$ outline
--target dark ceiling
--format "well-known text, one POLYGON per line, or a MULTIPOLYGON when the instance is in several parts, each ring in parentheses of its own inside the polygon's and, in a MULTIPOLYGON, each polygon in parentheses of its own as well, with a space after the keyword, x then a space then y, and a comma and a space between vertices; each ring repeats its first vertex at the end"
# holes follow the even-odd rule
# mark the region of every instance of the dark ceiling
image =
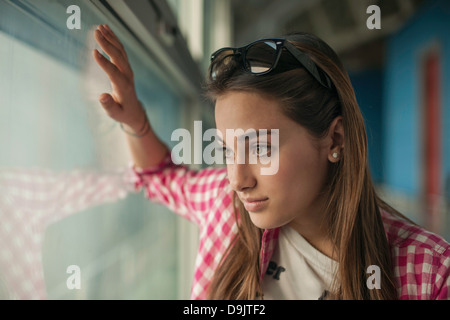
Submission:
POLYGON ((349 69, 356 69, 363 67, 377 66, 383 63, 383 56, 385 39, 392 33, 399 29, 420 7, 427 0, 231 0, 233 13, 234 37, 236 45, 242 45, 258 38, 276 36, 295 31, 309 32, 315 34, 323 39, 335 49, 349 69), (366 23, 371 14, 366 12, 368 5, 378 5, 381 13, 381 29, 368 30, 366 23))

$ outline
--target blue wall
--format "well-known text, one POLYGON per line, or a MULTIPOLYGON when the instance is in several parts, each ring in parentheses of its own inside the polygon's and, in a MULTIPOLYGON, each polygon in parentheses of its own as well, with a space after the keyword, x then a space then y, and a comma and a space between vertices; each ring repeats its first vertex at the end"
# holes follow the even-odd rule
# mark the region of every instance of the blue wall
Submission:
POLYGON ((372 178, 375 183, 382 183, 383 178, 382 171, 382 158, 383 152, 382 143, 383 143, 381 122, 382 120, 382 104, 383 88, 382 84, 383 78, 383 74, 381 70, 373 69, 364 71, 349 73, 355 92, 356 97, 365 121, 368 141, 369 155, 369 162, 372 178))
POLYGON ((448 90, 450 83, 450 1, 429 1, 401 30, 388 38, 384 81, 383 122, 383 146, 384 150, 383 177, 385 183, 394 189, 402 192, 407 195, 416 196, 421 192, 422 152, 422 98, 421 88, 422 88, 421 60, 424 54, 433 46, 437 45, 441 55, 441 77, 442 131, 442 151, 443 191, 446 176, 450 175, 450 90, 448 90))

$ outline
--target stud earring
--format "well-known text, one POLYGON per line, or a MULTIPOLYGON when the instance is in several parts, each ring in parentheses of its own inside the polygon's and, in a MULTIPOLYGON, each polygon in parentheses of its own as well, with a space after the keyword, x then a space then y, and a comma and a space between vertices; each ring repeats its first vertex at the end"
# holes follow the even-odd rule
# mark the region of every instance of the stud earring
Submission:
POLYGON ((333 158, 336 159, 338 158, 339 154, 336 152, 335 151, 332 155, 333 158))

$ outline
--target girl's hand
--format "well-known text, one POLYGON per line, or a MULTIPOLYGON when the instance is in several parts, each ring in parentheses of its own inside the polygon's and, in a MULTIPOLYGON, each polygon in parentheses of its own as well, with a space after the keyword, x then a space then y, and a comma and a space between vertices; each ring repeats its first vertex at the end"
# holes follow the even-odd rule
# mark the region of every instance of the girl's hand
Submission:
POLYGON ((107 25, 99 25, 94 34, 96 41, 104 51, 110 58, 110 61, 105 57, 96 49, 93 52, 94 59, 98 64, 106 73, 110 79, 113 90, 111 94, 105 93, 100 95, 99 100, 106 112, 112 119, 125 124, 137 132, 145 124, 146 118, 145 112, 138 99, 136 94, 134 82, 134 75, 128 60, 124 47, 118 38, 107 25))

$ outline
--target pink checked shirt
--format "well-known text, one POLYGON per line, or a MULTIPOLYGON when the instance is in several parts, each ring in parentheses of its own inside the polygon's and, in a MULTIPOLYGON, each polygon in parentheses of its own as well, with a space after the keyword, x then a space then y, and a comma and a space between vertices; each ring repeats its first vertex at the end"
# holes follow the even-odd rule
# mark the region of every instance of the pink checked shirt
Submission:
MULTIPOLYGON (((144 170, 134 168, 135 187, 138 191, 145 187, 146 196, 151 200, 165 205, 171 210, 197 224, 200 230, 200 241, 198 253, 195 264, 195 271, 191 299, 206 299, 206 292, 216 268, 231 240, 237 231, 233 209, 233 191, 230 186, 227 176, 226 169, 218 169, 210 168, 197 171, 181 166, 173 164, 169 153, 164 160, 156 167, 144 170)), ((450 299, 450 246, 443 238, 404 221, 385 212, 381 212, 386 232, 391 248, 398 292, 400 299, 450 299)), ((278 239, 279 229, 264 230, 260 257, 261 277, 264 275, 278 239)))

